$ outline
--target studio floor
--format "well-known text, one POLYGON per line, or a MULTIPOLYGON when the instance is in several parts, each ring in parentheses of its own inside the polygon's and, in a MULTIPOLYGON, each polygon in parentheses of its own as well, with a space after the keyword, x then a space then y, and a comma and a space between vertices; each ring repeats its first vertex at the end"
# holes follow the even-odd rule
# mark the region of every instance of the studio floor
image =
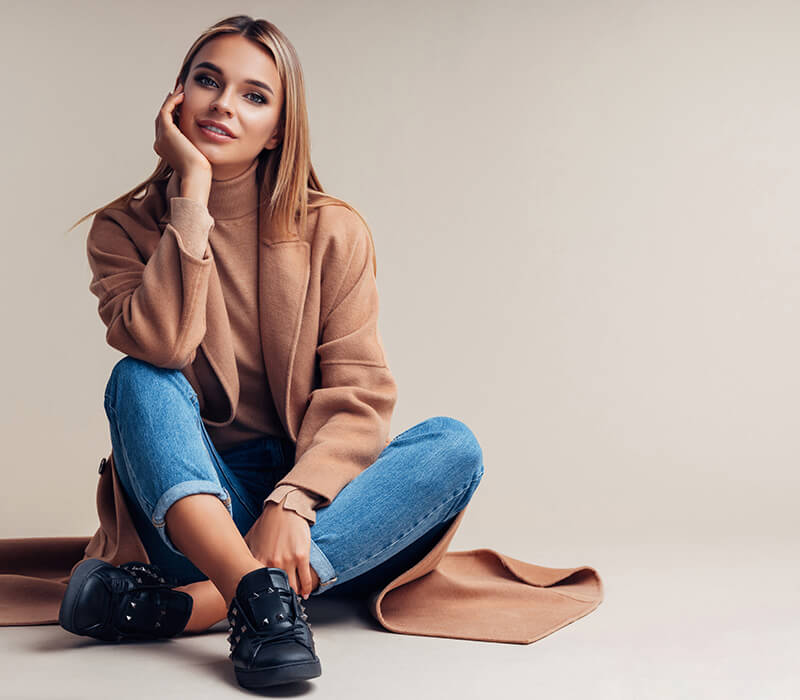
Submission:
MULTIPOLYGON (((656 542, 611 546, 591 558, 603 579, 606 600, 592 613, 529 645, 503 644, 395 634, 384 630, 358 602, 317 597, 305 603, 323 670, 319 679, 267 689, 260 695, 272 697, 378 698, 382 700, 464 698, 707 698, 788 699, 800 697, 797 663, 800 656, 800 564, 792 541, 764 537, 675 544, 656 542)), ((156 642, 108 644, 70 634, 56 625, 0 628, 1 698, 46 698, 90 700, 97 698, 235 698, 246 692, 238 686, 227 654, 226 623, 222 622, 207 634, 156 642)), ((561 565, 554 552, 544 565, 561 565)))

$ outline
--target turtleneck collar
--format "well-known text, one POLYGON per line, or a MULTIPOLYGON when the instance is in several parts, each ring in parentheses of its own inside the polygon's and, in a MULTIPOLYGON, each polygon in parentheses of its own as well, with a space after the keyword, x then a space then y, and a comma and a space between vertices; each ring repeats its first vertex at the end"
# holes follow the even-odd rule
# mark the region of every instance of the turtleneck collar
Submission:
POLYGON ((232 178, 224 179, 212 179, 208 203, 209 214, 216 220, 235 219, 251 213, 258 209, 258 201, 259 195, 256 174, 258 159, 256 158, 246 171, 232 178))

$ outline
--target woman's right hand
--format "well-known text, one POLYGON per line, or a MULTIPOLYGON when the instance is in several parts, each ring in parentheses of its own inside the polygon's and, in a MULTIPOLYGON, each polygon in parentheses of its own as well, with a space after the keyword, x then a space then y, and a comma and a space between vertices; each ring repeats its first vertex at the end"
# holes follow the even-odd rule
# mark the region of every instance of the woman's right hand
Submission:
POLYGON ((297 512, 285 509, 280 505, 269 501, 244 538, 252 554, 263 566, 280 568, 285 571, 291 588, 300 596, 307 599, 313 590, 312 570, 310 564, 310 545, 311 539, 309 522, 297 512))
POLYGON ((183 133, 179 128, 173 115, 176 107, 184 100, 183 86, 179 83, 174 92, 170 92, 161 107, 155 121, 155 131, 156 135, 153 148, 158 155, 163 158, 182 179, 187 179, 191 175, 198 173, 211 177, 212 169, 211 164, 205 156, 183 133))

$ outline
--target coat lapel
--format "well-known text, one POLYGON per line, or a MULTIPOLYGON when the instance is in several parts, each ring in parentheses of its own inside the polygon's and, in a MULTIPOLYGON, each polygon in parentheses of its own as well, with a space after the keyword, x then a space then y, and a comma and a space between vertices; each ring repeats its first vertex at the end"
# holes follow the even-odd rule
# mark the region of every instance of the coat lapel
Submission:
POLYGON ((286 233, 278 239, 268 221, 263 223, 267 217, 259 216, 259 259, 258 290, 261 343, 267 376, 277 411, 291 440, 296 443, 306 397, 297 380, 293 381, 293 369, 310 274, 310 245, 294 234, 286 233))

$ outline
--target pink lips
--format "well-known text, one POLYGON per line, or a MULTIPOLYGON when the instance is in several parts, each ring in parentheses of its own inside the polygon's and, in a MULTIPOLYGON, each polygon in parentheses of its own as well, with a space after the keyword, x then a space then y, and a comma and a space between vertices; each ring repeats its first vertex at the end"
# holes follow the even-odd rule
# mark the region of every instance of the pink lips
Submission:
POLYGON ((205 133, 215 133, 203 128, 206 127, 212 126, 219 129, 224 132, 227 136, 227 138, 236 138, 225 124, 220 123, 213 120, 198 120, 198 125, 203 129, 205 133))
POLYGON ((207 138, 216 142, 228 142, 234 140, 234 137, 223 135, 214 131, 209 130, 203 126, 200 126, 200 130, 203 135, 207 138))

